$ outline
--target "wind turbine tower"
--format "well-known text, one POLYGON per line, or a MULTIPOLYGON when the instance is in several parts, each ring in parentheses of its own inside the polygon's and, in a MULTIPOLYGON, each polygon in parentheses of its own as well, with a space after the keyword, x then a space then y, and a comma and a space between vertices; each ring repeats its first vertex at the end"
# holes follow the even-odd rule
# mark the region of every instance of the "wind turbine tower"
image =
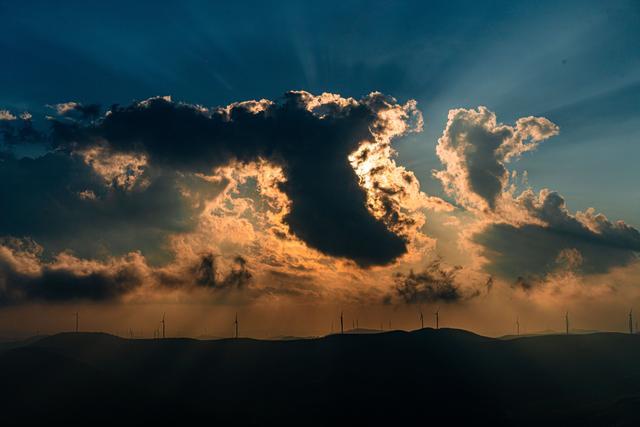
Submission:
POLYGON ((423 313, 424 312, 420 311, 420 317, 421 325, 421 329, 424 329, 424 320, 423 313))
POLYGON ((630 309, 628 317, 629 318, 628 323, 629 321, 629 333, 632 334, 633 334, 633 316, 632 309, 630 309))
POLYGON ((236 312, 234 323, 235 327, 235 338, 238 338, 239 334, 239 329, 238 316, 236 312))
POLYGON ((165 313, 163 313, 162 320, 161 319, 162 327, 162 338, 164 339, 166 336, 165 332, 166 332, 165 328, 166 324, 165 319, 165 313))
POLYGON ((517 318, 516 321, 516 330, 518 337, 520 334, 520 327, 519 318, 517 318))
POLYGON ((567 311, 565 315, 565 319, 566 335, 569 335, 569 312, 567 311))
POLYGON ((79 331, 79 314, 77 311, 75 314, 75 332, 78 333, 79 331))
POLYGON ((439 329, 439 309, 434 313, 435 315, 435 328, 438 329, 439 329))

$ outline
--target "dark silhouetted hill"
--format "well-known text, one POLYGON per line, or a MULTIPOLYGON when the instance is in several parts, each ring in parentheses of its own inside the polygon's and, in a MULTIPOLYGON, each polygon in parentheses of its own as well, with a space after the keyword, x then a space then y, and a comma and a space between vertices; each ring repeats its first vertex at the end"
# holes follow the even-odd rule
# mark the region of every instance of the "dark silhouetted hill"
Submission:
POLYGON ((15 348, 17 348, 25 346, 35 342, 46 336, 47 335, 38 335, 32 337, 16 340, 8 339, 0 342, 0 352, 15 348))
POLYGON ((427 328, 420 331, 333 335, 319 339, 281 340, 226 339, 213 341, 186 339, 143 340, 123 339, 105 334, 64 333, 0 352, 0 381, 3 420, 25 423, 61 422, 87 425, 98 423, 150 423, 174 421, 184 426, 202 420, 215 425, 294 425, 431 425, 439 422, 448 425, 555 425, 640 426, 640 368, 640 336, 610 333, 538 336, 506 340, 487 338, 460 330, 427 328))
POLYGON ((375 334, 385 332, 379 329, 358 328, 354 328, 354 329, 345 330, 344 333, 347 334, 375 334))

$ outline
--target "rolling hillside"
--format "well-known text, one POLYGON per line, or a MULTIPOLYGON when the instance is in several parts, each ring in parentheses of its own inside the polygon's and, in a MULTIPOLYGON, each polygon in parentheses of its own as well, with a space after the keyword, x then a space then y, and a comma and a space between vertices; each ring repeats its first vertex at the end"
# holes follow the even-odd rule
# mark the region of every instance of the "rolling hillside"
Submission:
POLYGON ((318 339, 267 341, 247 339, 206 341, 188 339, 130 340, 103 334, 68 333, 47 337, 0 352, 0 384, 4 416, 20 422, 63 420, 71 423, 168 420, 186 421, 204 417, 212 422, 262 425, 269 421, 284 424, 399 424, 418 422, 429 425, 437 421, 459 426, 481 421, 497 425, 636 425, 640 422, 637 406, 640 401, 640 336, 610 333, 542 336, 504 340, 482 337, 465 331, 449 329, 372 334, 334 335, 318 339))

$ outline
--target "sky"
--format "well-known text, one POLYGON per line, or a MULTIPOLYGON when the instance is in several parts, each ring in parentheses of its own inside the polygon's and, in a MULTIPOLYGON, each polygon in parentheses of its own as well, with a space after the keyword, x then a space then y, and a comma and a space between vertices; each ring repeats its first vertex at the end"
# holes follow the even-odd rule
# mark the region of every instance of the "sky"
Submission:
POLYGON ((349 326, 410 329, 419 326, 419 311, 430 321, 438 309, 444 324, 490 335, 511 334, 517 318, 527 331, 562 329, 566 310, 580 329, 625 330, 628 310, 640 307, 640 172, 640 6, 636 1, 438 2, 196 2, 0 2, 0 88, 0 323, 0 337, 72 329, 77 310, 86 329, 150 336, 165 312, 175 335, 226 336, 232 333, 232 319, 237 311, 247 336, 321 335, 336 329, 342 311, 349 326))

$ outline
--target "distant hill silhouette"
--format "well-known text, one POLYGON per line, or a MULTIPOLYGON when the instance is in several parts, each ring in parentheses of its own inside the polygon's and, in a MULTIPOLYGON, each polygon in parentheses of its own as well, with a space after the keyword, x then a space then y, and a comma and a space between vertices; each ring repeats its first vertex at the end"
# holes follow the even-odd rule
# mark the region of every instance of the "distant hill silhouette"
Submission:
POLYGON ((345 334, 375 334, 381 333, 385 332, 379 329, 358 328, 353 328, 355 329, 349 329, 344 331, 345 334))
MULTIPOLYGON (((548 329, 548 330, 529 332, 531 333, 521 333, 520 335, 514 334, 510 334, 498 337, 500 339, 511 339, 516 338, 537 336, 548 335, 566 335, 566 331, 557 331, 548 329)), ((576 335, 577 334, 590 334, 603 333, 603 331, 596 330, 580 329, 570 329, 570 334, 576 335)))
POLYGON ((279 335, 277 336, 269 337, 269 340, 289 341, 296 340, 316 339, 320 337, 314 336, 295 336, 283 335, 279 335))
POLYGON ((223 339, 224 337, 213 335, 207 334, 203 334, 198 336, 197 335, 196 339, 201 340, 214 340, 223 339))
POLYGON ((0 341, 0 352, 7 350, 24 346, 35 342, 47 336, 45 335, 39 335, 19 340, 12 340, 0 341))
POLYGON ((549 425, 640 426, 640 336, 614 333, 538 336, 505 340, 483 337, 463 330, 427 328, 419 331, 333 335, 317 339, 283 340, 226 339, 210 341, 187 339, 124 339, 100 333, 68 333, 45 337, 0 351, 1 419, 14 422, 83 424, 177 422, 180 426, 202 420, 211 425, 283 425, 432 425, 437 422, 447 425, 549 425))

